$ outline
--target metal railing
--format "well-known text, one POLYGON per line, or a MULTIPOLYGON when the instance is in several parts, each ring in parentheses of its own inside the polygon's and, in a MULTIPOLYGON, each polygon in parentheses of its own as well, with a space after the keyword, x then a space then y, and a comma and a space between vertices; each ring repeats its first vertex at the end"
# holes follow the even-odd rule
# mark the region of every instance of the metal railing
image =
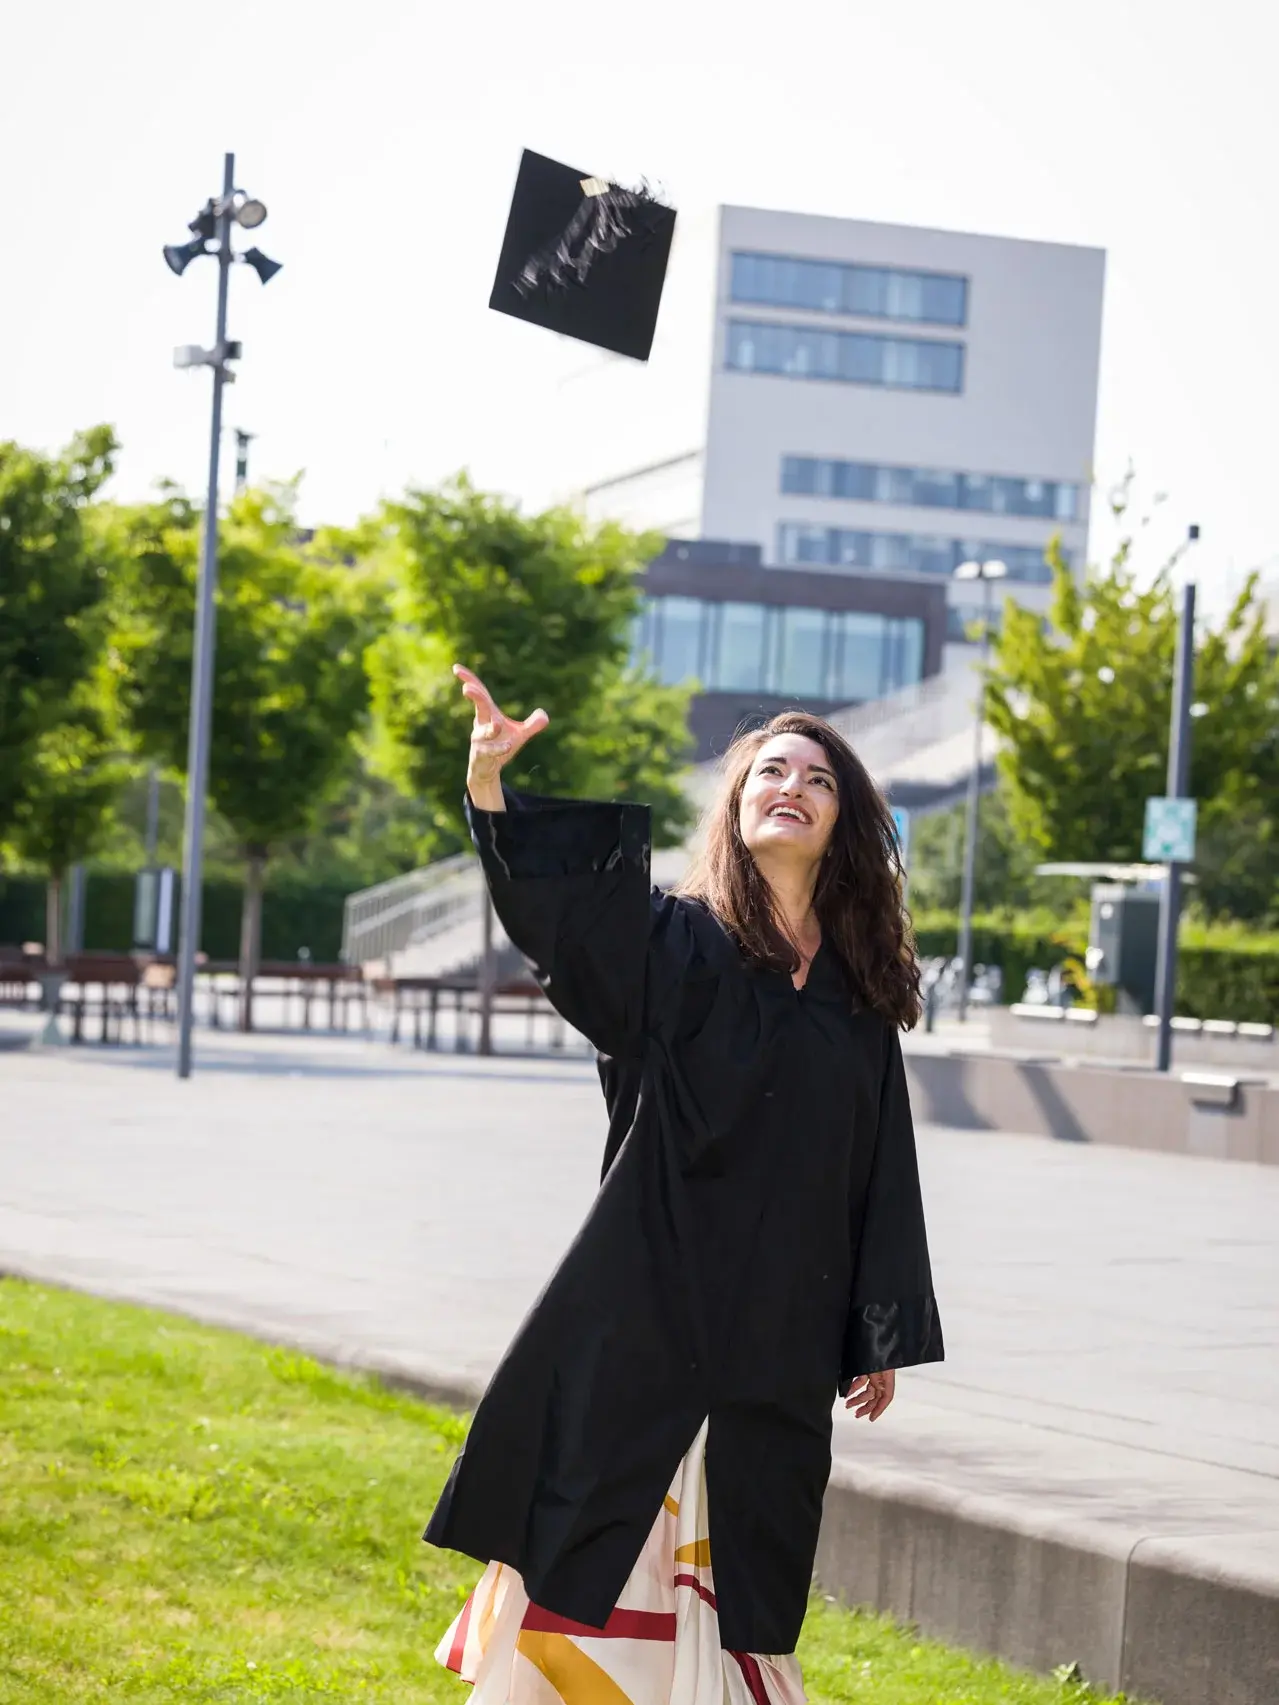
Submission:
POLYGON ((976 686, 975 673, 967 669, 958 669, 936 676, 881 699, 830 715, 831 724, 852 743, 877 779, 888 780, 894 768, 930 747, 936 746, 971 727, 976 686))
POLYGON ((458 854, 348 896, 345 902, 341 956, 344 962, 364 964, 384 959, 471 916, 478 917, 482 892, 479 862, 472 854, 458 854))

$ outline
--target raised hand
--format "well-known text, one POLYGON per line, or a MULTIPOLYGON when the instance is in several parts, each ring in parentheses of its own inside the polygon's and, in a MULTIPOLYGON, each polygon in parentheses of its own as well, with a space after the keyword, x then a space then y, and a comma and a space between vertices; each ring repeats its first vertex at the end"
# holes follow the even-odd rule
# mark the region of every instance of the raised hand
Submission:
POLYGON ((473 703, 475 718, 471 738, 467 783, 473 802, 482 809, 503 810, 500 782, 500 773, 505 764, 536 734, 548 725, 549 718, 545 710, 538 708, 522 721, 508 717, 502 713, 479 677, 462 665, 455 664, 452 671, 461 682, 463 694, 473 703))

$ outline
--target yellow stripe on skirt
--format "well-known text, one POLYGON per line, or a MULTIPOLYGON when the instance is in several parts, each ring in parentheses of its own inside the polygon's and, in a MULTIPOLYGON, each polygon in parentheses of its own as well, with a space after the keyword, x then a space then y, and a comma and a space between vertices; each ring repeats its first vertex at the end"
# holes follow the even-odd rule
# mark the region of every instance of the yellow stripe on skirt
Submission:
POLYGON ((671 1490, 605 1628, 599 1631, 532 1606, 517 1572, 501 1563, 491 1563, 437 1649, 437 1659, 474 1685, 473 1705, 736 1705, 804 1705, 800 1667, 795 1656, 725 1652, 720 1644, 711 1561, 704 1461, 708 1423, 704 1423, 673 1481, 671 1490))

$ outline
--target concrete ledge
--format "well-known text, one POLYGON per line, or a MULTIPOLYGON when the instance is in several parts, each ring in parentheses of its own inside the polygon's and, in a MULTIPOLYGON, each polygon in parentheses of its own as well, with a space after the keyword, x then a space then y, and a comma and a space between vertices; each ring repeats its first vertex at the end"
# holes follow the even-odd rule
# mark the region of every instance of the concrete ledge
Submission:
MULTIPOLYGON (((1102 1015, 1087 1009, 1017 1003, 1007 1007, 992 1007, 984 1013, 993 1046, 999 1049, 1037 1049, 1047 1045, 1064 1056, 1153 1067, 1156 1048, 1156 1020, 1118 1013, 1102 1015)), ((1174 1059, 1178 1066, 1219 1067, 1246 1075, 1279 1073, 1279 1040, 1272 1025, 1174 1017, 1174 1059)))
POLYGON ((912 1105, 918 1121, 969 1129, 985 1129, 1045 1136, 1059 1140, 1149 1149, 1279 1166, 1279 1089, 1267 1082, 1205 1071, 1163 1075, 1144 1070, 1046 1058, 913 1051, 908 1047, 905 1055, 912 1105))
POLYGON ((823 1590, 846 1603, 870 1606, 915 1624, 932 1635, 1040 1672, 1076 1662, 1089 1683, 1163 1705, 1274 1705, 1279 1699, 1279 1535, 1216 1535, 1170 1540, 1057 1520, 1048 1512, 1029 1520, 1023 1508, 915 1487, 899 1476, 837 1463, 827 1493, 815 1573, 823 1590))
POLYGON ((1020 1509, 914 1486, 901 1477, 837 1462, 827 1491, 816 1569, 822 1589, 849 1604, 866 1604, 918 1625, 930 1635, 996 1655, 1042 1673, 1075 1661, 1090 1681, 1116 1688, 1122 1664, 1126 1572, 1132 1540, 1046 1521, 1038 1528, 1027 1525, 1020 1509))
POLYGON ((1247 1537, 1207 1535, 1191 1539, 1145 1539, 1135 1548, 1128 1575, 1122 1684, 1131 1693, 1176 1705, 1252 1705, 1279 1700, 1279 1531, 1247 1537))

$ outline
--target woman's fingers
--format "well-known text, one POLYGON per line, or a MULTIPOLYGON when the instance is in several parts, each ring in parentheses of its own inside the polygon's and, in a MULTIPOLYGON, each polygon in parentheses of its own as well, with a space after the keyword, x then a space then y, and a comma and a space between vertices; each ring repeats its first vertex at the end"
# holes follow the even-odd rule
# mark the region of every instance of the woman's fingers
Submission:
POLYGON ((877 1394, 877 1399, 870 1416, 871 1421, 878 1419, 884 1412, 892 1401, 895 1394, 895 1370, 888 1370, 879 1377, 881 1382, 877 1394))
POLYGON ((475 705, 477 722, 493 725, 502 729, 505 735, 513 736, 517 746, 546 727, 550 721, 547 712, 539 707, 522 720, 506 717, 497 706, 492 696, 480 678, 466 666, 455 664, 452 672, 462 683, 463 694, 475 705))
POLYGON ((491 695, 478 676, 463 665, 455 664, 452 672, 462 683, 463 695, 474 704, 477 722, 492 724, 502 721, 501 714, 491 695))
POLYGON ((887 1370, 881 1373, 858 1376, 850 1387, 845 1399, 846 1408, 854 1409, 854 1418, 868 1417, 873 1421, 879 1418, 890 1404, 895 1394, 895 1370, 887 1370))
POLYGON ((845 1399, 846 1407, 851 1408, 866 1391, 868 1384, 868 1376, 857 1376, 851 1384, 845 1399))

